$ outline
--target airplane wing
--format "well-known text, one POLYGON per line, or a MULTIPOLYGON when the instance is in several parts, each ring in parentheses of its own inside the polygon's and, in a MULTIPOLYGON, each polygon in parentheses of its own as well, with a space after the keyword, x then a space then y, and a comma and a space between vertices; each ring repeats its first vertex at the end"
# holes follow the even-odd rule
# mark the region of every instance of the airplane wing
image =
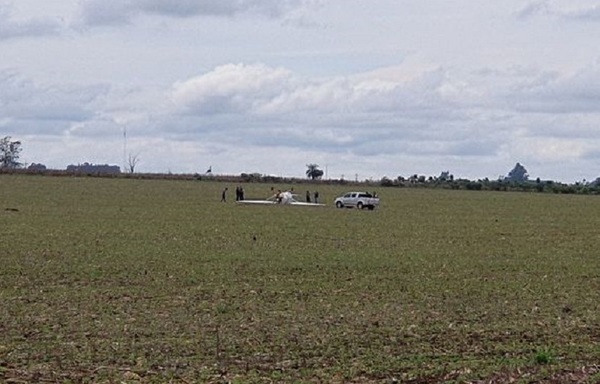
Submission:
POLYGON ((325 206, 325 204, 317 203, 311 203, 305 202, 293 201, 288 205, 303 206, 310 206, 314 207, 325 206))
POLYGON ((246 204, 253 205, 251 204, 260 205, 282 205, 305 206, 317 207, 320 206, 325 206, 325 204, 316 203, 300 202, 295 199, 293 194, 289 192, 285 192, 273 195, 265 200, 244 200, 236 201, 236 203, 241 204, 246 204))
POLYGON ((268 200, 238 200, 240 201, 236 201, 236 203, 241 204, 248 204, 267 205, 271 205, 278 204, 274 201, 268 200))

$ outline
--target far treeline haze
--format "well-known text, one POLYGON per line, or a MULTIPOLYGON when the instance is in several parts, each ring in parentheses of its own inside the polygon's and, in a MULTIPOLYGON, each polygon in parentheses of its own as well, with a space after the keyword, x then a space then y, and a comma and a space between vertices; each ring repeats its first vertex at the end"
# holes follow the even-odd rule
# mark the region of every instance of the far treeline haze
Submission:
MULTIPOLYGON (((355 184, 378 185, 384 187, 406 187, 437 188, 463 190, 522 191, 576 194, 600 194, 600 176, 592 181, 583 180, 573 183, 564 183, 551 180, 532 179, 524 165, 517 162, 513 168, 504 176, 492 179, 487 178, 475 180, 456 178, 448 171, 443 171, 437 176, 428 176, 415 174, 393 178, 385 176, 379 180, 368 179, 364 180, 346 180, 343 176, 338 179, 323 178, 325 173, 318 164, 311 163, 306 165, 306 175, 308 180, 315 182, 338 184, 355 184)), ((213 175, 211 166, 203 174, 197 173, 192 175, 182 174, 178 175, 168 174, 138 173, 136 167, 140 160, 137 155, 129 155, 124 173, 118 165, 82 163, 68 165, 65 170, 49 169, 43 164, 39 163, 24 164, 19 161, 22 145, 21 141, 13 140, 10 136, 6 136, 0 140, 0 173, 17 173, 51 175, 57 176, 67 175, 114 177, 159 178, 192 179, 200 180, 206 177, 216 181, 263 182, 273 183, 280 182, 300 182, 304 180, 253 173, 242 173, 238 175, 213 175)))

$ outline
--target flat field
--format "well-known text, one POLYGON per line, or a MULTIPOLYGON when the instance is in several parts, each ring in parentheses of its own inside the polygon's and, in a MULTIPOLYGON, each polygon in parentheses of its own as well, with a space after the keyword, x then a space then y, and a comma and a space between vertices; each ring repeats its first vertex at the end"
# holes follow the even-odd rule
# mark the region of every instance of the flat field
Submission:
MULTIPOLYGON (((357 187, 293 184, 297 192, 318 189, 328 206, 319 209, 284 206, 237 206, 232 200, 236 185, 206 181, 110 179, 0 175, 0 382, 96 383, 295 382, 415 383, 600 382, 600 197, 589 196, 377 188, 383 204, 375 212, 333 208, 334 195, 357 187), (220 190, 229 187, 229 202, 220 203, 220 190)), ((244 184, 247 197, 269 197, 271 187, 285 189, 291 185, 244 184)))

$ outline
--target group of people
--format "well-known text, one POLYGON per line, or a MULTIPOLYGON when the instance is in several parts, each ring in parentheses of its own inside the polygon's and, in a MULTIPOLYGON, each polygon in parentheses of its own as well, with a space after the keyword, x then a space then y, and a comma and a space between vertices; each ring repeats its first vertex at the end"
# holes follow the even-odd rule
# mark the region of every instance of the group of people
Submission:
MULTIPOLYGON (((237 187, 236 188, 236 201, 239 201, 244 200, 244 191, 243 187, 239 186, 237 187)), ((227 195, 228 189, 227 187, 223 189, 221 195, 221 202, 226 202, 227 200, 227 195)))
POLYGON ((319 202, 319 193, 318 191, 314 191, 313 195, 314 199, 314 201, 311 201, 311 195, 310 191, 307 190, 306 193, 306 202, 309 203, 313 202, 314 203, 318 204, 319 202))
POLYGON ((243 187, 239 186, 237 187, 236 188, 236 201, 243 201, 244 199, 244 191, 243 187))

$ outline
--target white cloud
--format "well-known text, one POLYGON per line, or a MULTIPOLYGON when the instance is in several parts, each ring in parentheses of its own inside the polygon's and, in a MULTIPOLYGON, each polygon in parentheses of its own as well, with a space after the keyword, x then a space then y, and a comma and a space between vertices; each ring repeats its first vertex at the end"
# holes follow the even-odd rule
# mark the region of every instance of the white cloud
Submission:
POLYGON ((475 115, 470 109, 479 107, 470 85, 463 81, 450 79, 446 70, 425 66, 420 72, 411 66, 401 66, 351 76, 323 78, 306 78, 285 69, 269 67, 263 64, 227 64, 207 73, 176 84, 172 89, 171 98, 179 113, 184 112, 176 127, 170 122, 170 132, 189 136, 200 132, 205 140, 227 143, 231 146, 251 145, 269 151, 275 148, 287 148, 291 151, 305 151, 308 147, 333 157, 343 154, 375 159, 402 153, 420 158, 429 156, 470 157, 494 156, 499 150, 503 135, 494 132, 494 126, 485 127, 484 137, 477 136, 483 129, 471 120, 475 115))
POLYGON ((229 64, 215 68, 210 72, 175 85, 171 96, 175 104, 184 107, 189 114, 245 113, 257 116, 278 116, 298 113, 313 114, 344 114, 351 115, 353 119, 360 119, 361 114, 372 113, 406 113, 420 115, 427 114, 433 108, 445 109, 441 89, 445 82, 444 72, 439 70, 427 71, 412 79, 393 80, 389 78, 380 78, 377 73, 355 77, 309 78, 302 78, 285 69, 269 67, 263 64, 248 65, 242 64, 229 64))
POLYGON ((205 114, 243 112, 254 111, 257 106, 274 97, 288 87, 291 80, 291 72, 280 68, 273 69, 261 64, 252 65, 234 64, 227 64, 219 67, 204 75, 179 83, 174 86, 172 98, 175 103, 196 114, 201 113, 205 114))

